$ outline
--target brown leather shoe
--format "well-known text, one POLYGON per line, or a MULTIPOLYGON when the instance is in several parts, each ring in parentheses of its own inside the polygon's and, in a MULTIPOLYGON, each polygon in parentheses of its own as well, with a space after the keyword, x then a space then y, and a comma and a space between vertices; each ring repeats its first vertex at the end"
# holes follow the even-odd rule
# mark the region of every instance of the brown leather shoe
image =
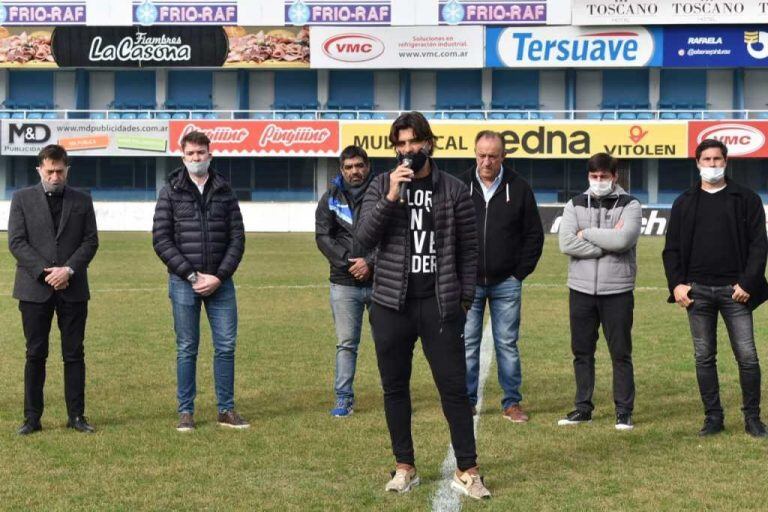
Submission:
POLYGON ((221 412, 218 415, 218 425, 226 427, 236 429, 246 429, 250 427, 250 424, 241 417, 236 411, 232 410, 221 412))
POLYGON ((519 404, 515 404, 505 409, 503 413, 503 417, 508 420, 514 423, 525 423, 529 421, 529 417, 523 410, 519 404))

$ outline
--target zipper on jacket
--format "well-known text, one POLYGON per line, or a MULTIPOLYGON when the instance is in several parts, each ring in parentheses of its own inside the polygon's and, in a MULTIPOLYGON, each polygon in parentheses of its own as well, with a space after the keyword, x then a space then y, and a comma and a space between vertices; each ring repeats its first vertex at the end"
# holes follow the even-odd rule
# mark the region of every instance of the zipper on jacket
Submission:
POLYGON ((488 282, 487 269, 487 225, 489 201, 485 203, 484 221, 483 232, 483 275, 484 283, 487 287, 488 282))
MULTIPOLYGON (((599 262, 600 258, 595 258, 595 263, 594 294, 597 295, 598 287, 598 282, 599 262)), ((597 212, 598 213, 597 226, 598 230, 601 226, 601 219, 600 215, 602 207, 602 199, 598 199, 597 204, 598 205, 597 212)), ((590 219, 591 217, 591 210, 590 212, 590 219)))
POLYGON ((202 244, 203 242, 202 251, 202 266, 206 274, 208 271, 208 226, 206 214, 206 206, 201 197, 200 203, 200 207, 202 230, 202 244))

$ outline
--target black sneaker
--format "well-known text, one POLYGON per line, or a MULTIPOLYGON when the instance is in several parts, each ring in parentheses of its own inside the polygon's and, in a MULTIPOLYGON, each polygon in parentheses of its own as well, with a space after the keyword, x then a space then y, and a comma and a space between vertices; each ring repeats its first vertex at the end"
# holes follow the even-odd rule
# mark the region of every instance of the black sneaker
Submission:
POLYGON ((617 413, 615 427, 616 430, 624 431, 628 431, 633 429, 634 427, 631 413, 617 413))
POLYGON ((67 423, 67 427, 75 430, 82 433, 94 433, 95 429, 89 424, 87 418, 84 416, 79 416, 74 418, 70 418, 67 423))
POLYGON ((759 438, 768 437, 768 431, 766 430, 766 426, 762 422, 759 417, 745 418, 745 429, 746 433, 753 437, 759 438))
POLYGON ((718 434, 724 430, 724 422, 723 418, 716 417, 710 416, 706 416, 703 426, 698 433, 699 437, 704 437, 718 434))
POLYGON ((17 434, 22 436, 29 435, 42 430, 41 422, 37 421, 29 420, 25 420, 24 424, 17 430, 17 434))
POLYGON ((592 414, 590 412, 575 410, 567 414, 565 418, 559 420, 557 424, 560 426, 577 425, 579 424, 590 423, 592 419, 592 414))

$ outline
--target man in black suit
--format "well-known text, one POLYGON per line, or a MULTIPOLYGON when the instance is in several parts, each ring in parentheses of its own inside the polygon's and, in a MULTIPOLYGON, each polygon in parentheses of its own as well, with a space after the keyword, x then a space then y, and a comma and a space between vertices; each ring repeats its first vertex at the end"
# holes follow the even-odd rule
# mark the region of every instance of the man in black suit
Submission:
POLYGON ((61 335, 64 366, 65 398, 69 420, 66 426, 88 434, 94 431, 84 415, 85 362, 83 344, 89 296, 87 268, 98 248, 98 235, 93 205, 90 196, 66 186, 68 168, 68 158, 65 149, 58 145, 48 145, 39 152, 37 169, 42 183, 15 192, 12 198, 8 227, 9 248, 17 262, 13 297, 19 300, 26 345, 24 423, 17 432, 22 436, 41 430, 40 419, 44 410, 43 395, 51 323, 55 311, 61 335))

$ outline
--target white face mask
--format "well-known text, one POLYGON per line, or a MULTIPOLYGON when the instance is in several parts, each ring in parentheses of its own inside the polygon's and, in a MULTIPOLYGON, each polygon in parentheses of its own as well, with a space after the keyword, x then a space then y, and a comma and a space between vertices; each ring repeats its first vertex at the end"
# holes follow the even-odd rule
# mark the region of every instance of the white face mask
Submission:
POLYGON ((699 166, 698 168, 700 172, 701 179, 711 184, 716 183, 722 180, 724 176, 725 171, 725 167, 703 167, 699 166))
POLYGON ((590 191, 594 196, 601 197, 609 194, 613 190, 614 186, 613 181, 589 180, 590 191))
POLYGON ((184 162, 186 169, 192 174, 198 177, 202 177, 206 175, 208 171, 210 164, 210 159, 205 160, 197 162, 184 162))

